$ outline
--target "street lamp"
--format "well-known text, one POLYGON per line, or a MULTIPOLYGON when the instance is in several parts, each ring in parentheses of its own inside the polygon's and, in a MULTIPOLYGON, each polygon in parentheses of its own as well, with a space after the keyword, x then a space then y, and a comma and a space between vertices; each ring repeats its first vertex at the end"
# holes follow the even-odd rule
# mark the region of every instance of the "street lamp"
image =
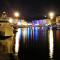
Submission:
POLYGON ((18 18, 20 14, 18 13, 20 12, 14 12, 14 17, 18 18))
POLYGON ((14 23, 17 24, 18 22, 19 16, 20 16, 19 12, 15 11, 17 12, 14 12, 14 16, 15 20, 14 23))
POLYGON ((52 20, 53 19, 55 14, 53 13, 55 12, 50 12, 49 14, 49 18, 52 20))
POLYGON ((13 24, 11 23, 13 23, 13 19, 11 18, 9 18, 9 23, 13 24))

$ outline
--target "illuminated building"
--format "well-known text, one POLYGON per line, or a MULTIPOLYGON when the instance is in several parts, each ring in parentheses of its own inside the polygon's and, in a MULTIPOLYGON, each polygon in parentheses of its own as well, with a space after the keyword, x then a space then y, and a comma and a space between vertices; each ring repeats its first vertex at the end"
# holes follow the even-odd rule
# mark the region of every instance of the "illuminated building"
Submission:
POLYGON ((58 16, 57 15, 56 20, 57 29, 60 29, 60 16, 58 16))
POLYGON ((57 25, 60 25, 60 16, 58 16, 57 15, 56 20, 57 25))
POLYGON ((43 20, 38 20, 32 21, 33 26, 42 26, 46 24, 47 22, 47 20, 45 19, 43 20))
POLYGON ((1 18, 0 16, 0 45, 1 49, 0 47, 0 53, 13 53, 13 28, 9 22, 8 20, 9 20, 5 13, 5 11, 2 16, 1 18))

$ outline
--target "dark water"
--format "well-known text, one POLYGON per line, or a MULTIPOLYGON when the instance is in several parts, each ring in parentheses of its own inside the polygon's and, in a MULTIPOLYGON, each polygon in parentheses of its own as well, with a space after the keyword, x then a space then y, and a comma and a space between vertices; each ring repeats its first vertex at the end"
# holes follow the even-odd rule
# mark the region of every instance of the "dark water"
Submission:
POLYGON ((19 55, 18 56, 20 60, 59 60, 60 58, 60 30, 53 29, 52 31, 52 28, 48 29, 47 27, 38 28, 40 27, 36 27, 30 28, 32 27, 28 28, 19 28, 20 30, 19 29, 20 33, 19 40, 20 41, 19 46, 19 55))

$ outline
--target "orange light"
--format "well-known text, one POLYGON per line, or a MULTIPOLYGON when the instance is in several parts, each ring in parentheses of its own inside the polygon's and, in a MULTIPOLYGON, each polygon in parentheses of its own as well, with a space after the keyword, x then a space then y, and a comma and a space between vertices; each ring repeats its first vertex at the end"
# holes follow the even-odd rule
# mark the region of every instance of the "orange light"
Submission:
POLYGON ((9 23, 13 23, 13 19, 11 18, 9 18, 9 23))
POLYGON ((20 13, 19 15, 19 12, 15 12, 14 15, 15 17, 19 17, 20 13))

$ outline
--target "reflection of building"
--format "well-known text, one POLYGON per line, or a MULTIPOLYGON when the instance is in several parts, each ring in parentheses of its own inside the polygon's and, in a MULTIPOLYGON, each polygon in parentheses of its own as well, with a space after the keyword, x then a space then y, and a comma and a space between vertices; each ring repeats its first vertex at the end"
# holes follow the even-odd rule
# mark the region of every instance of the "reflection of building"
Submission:
POLYGON ((3 15, 0 19, 0 53, 12 53, 13 52, 12 47, 13 49, 12 45, 13 47, 13 28, 9 22, 8 23, 8 18, 7 17, 3 15))

